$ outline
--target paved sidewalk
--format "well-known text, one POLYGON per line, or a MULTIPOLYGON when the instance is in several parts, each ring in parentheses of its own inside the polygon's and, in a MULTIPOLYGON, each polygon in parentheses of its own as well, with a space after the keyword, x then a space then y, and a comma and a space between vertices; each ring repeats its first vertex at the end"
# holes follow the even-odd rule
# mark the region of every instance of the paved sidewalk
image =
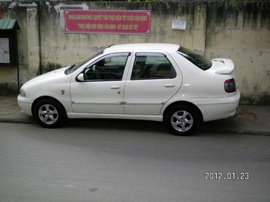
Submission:
MULTIPOLYGON (((240 111, 238 116, 234 118, 225 119, 221 120, 204 123, 200 131, 207 132, 212 132, 233 133, 242 134, 265 135, 270 135, 270 106, 262 106, 244 105, 240 105, 240 111)), ((17 103, 16 97, 0 97, 0 122, 21 123, 32 123, 34 122, 32 117, 22 113, 17 103)))

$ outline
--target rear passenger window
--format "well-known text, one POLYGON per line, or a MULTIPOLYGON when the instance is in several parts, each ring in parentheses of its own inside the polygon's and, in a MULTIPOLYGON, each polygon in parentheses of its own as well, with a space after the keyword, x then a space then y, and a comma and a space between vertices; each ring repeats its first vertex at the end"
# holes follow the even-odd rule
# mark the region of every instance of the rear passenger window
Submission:
POLYGON ((154 54, 144 53, 137 53, 136 56, 134 63, 133 68, 131 79, 132 80, 136 80, 157 79, 171 79, 176 77, 176 73, 174 68, 170 62, 165 55, 153 53, 154 54))

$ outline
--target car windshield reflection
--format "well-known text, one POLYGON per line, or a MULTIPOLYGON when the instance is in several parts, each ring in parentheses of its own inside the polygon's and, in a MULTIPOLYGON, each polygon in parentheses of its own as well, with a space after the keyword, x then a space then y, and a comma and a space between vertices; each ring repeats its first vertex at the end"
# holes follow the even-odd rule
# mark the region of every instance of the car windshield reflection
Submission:
POLYGON ((187 59, 198 67, 203 70, 207 70, 207 69, 211 68, 212 64, 212 62, 204 57, 190 50, 189 49, 182 46, 181 46, 178 51, 178 53, 187 59))

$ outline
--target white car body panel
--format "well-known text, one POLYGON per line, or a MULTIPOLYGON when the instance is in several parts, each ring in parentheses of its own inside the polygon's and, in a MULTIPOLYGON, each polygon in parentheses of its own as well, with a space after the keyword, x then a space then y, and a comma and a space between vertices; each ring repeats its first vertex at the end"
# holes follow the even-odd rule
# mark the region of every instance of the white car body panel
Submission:
POLYGON ((34 101, 40 97, 53 97, 58 100, 63 104, 67 111, 71 110, 70 99, 70 75, 65 75, 64 72, 67 68, 67 67, 52 71, 34 78, 23 85, 24 88, 27 89, 27 97, 18 96, 18 103, 23 112, 29 115, 32 115, 32 105, 34 101))
POLYGON ((125 88, 124 100, 125 104, 125 114, 132 115, 159 115, 163 106, 178 90, 180 86, 177 84, 176 79, 170 80, 159 80, 143 81, 139 80, 133 81, 126 81, 125 88))
POLYGON ((102 114, 106 113, 111 114, 124 114, 124 108, 122 104, 123 100, 124 81, 97 82, 77 82, 73 80, 71 83, 71 93, 72 91, 71 98, 72 108, 74 113, 93 113, 102 114))

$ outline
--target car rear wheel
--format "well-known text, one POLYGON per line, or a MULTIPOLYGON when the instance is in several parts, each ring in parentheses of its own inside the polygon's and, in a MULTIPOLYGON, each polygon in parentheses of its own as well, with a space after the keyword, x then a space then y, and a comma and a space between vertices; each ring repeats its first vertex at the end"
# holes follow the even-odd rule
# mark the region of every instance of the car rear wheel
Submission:
POLYGON ((45 99, 38 101, 34 107, 34 117, 38 123, 42 126, 46 128, 55 128, 60 126, 64 123, 66 119, 66 115, 65 111, 63 107, 58 101, 51 99, 45 99))
POLYGON ((199 114, 196 109, 190 106, 184 105, 182 106, 175 106, 169 109, 165 115, 165 119, 164 120, 166 125, 170 131, 176 135, 185 136, 187 136, 193 133, 198 127, 200 122, 200 118, 199 114))

